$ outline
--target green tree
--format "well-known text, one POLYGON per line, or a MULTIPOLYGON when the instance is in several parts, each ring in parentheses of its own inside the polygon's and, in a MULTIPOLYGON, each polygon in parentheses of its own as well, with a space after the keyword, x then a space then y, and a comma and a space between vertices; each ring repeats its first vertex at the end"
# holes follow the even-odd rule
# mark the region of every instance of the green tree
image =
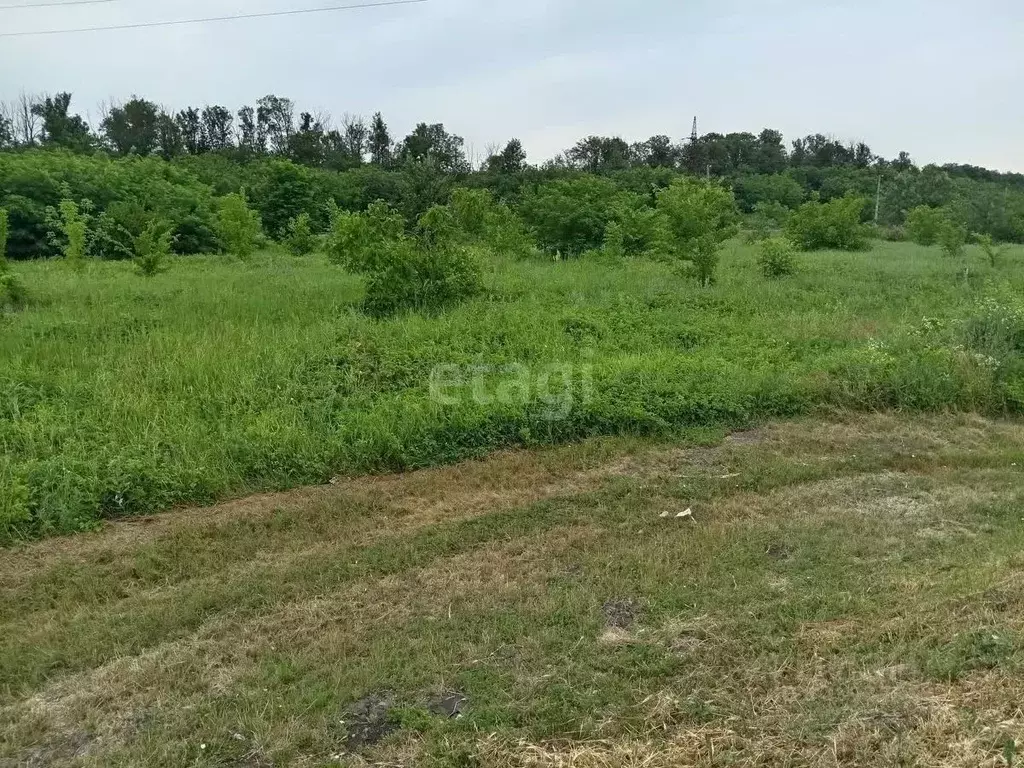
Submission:
POLYGON ((488 171, 501 174, 513 174, 520 173, 526 166, 526 154, 521 143, 518 139, 512 138, 505 146, 501 152, 490 156, 485 163, 485 167, 488 171))
POLYGON ((997 245, 992 236, 987 234, 979 234, 975 236, 978 243, 993 269, 996 269, 1005 251, 1005 247, 997 245))
POLYGON ((550 254, 559 253, 563 256, 578 256, 587 251, 602 248, 606 227, 610 222, 620 218, 623 207, 641 204, 638 199, 623 192, 610 180, 592 175, 584 175, 569 179, 560 179, 543 184, 525 195, 520 207, 520 212, 526 224, 533 232, 540 246, 550 254))
POLYGON ((317 245, 317 237, 312 233, 311 218, 308 213, 303 212, 289 223, 285 244, 291 253, 297 256, 304 256, 313 252, 317 245))
POLYGON ((939 230, 937 241, 944 253, 951 258, 959 258, 964 255, 967 238, 967 230, 963 225, 950 219, 946 219, 942 224, 939 230))
POLYGON ((144 156, 152 154, 158 149, 159 143, 158 123, 160 111, 155 103, 134 97, 123 105, 111 108, 108 114, 101 123, 101 128, 106 139, 115 152, 122 155, 133 154, 144 156))
POLYGON ((760 242, 758 254, 758 264, 764 276, 770 279, 788 276, 794 273, 796 269, 796 258, 794 245, 789 239, 782 237, 771 237, 760 242))
POLYGON ((941 209, 923 205, 916 207, 909 211, 906 218, 905 229, 908 237, 914 242, 923 246, 933 245, 938 241, 941 230, 948 221, 948 214, 941 209))
POLYGON ((382 168, 389 168, 393 162, 393 142, 387 125, 379 111, 372 118, 369 131, 368 148, 372 164, 382 168))
POLYGON ((154 222, 149 223, 142 233, 135 238, 134 245, 135 252, 134 261, 139 274, 148 277, 153 276, 166 269, 166 264, 171 252, 172 233, 169 226, 164 222, 154 222))
POLYGON ((864 199, 853 195, 825 202, 811 201, 804 204, 791 215, 786 226, 786 232, 790 239, 801 249, 807 251, 824 249, 855 250, 863 248, 867 240, 866 229, 861 220, 862 213, 868 202, 864 199))
POLYGON ((259 215, 249 207, 245 194, 241 192, 228 195, 221 199, 218 214, 218 233, 225 250, 243 260, 250 258, 254 252, 261 233, 261 227, 259 215))
POLYGON ((464 138, 447 132, 442 124, 432 124, 420 123, 402 142, 398 151, 399 160, 403 163, 424 163, 436 166, 443 174, 461 174, 470 170, 464 151, 464 138))
POLYGON ((717 184, 684 177, 676 180, 666 189, 659 191, 657 198, 658 210, 664 215, 668 229, 670 256, 692 264, 699 282, 706 287, 714 282, 718 259, 718 252, 721 244, 735 233, 738 216, 735 199, 731 190, 717 184))
POLYGON ((32 113, 42 120, 41 143, 45 146, 53 146, 62 147, 76 151, 86 151, 92 147, 92 138, 88 124, 80 115, 68 115, 72 97, 71 93, 62 92, 53 97, 48 96, 31 107, 32 113))
POLYGON ((84 268, 87 252, 87 241, 88 227, 86 218, 81 212, 78 204, 69 199, 63 199, 58 206, 58 212, 57 225, 64 237, 63 252, 66 263, 78 270, 84 268))

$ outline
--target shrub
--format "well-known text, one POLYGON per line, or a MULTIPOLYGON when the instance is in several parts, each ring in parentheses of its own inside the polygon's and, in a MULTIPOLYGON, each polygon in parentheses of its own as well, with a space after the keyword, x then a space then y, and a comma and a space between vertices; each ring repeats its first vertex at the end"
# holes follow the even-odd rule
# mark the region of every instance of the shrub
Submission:
POLYGON ((198 213, 194 213, 186 216, 175 225, 172 232, 173 252, 184 255, 216 253, 220 250, 221 244, 215 228, 215 223, 212 218, 198 213))
POLYGON ((806 251, 827 249, 846 250, 856 250, 865 247, 866 232, 860 218, 866 204, 866 199, 853 196, 847 196, 824 203, 817 201, 811 201, 804 204, 793 213, 786 226, 786 232, 792 242, 801 249, 806 251))
POLYGON ((58 205, 58 215, 55 219, 55 226, 63 236, 62 250, 66 262, 75 269, 84 268, 87 251, 87 241, 88 227, 86 219, 75 202, 69 199, 64 199, 58 205))
POLYGON ((738 215, 732 191, 719 185, 688 178, 678 178, 669 187, 657 193, 658 211, 664 216, 669 248, 672 256, 692 264, 699 282, 705 286, 713 283, 719 258, 718 250, 722 243, 735 233, 738 215))
POLYGON ((473 295, 481 289, 480 267, 468 250, 459 243, 460 230, 454 215, 448 206, 434 206, 420 217, 416 233, 412 236, 405 235, 402 215, 384 203, 375 203, 363 214, 337 212, 329 238, 328 255, 331 261, 366 277, 366 295, 364 306, 367 313, 379 317, 406 311, 438 311, 473 295))
POLYGON ((13 273, 5 269, 0 271, 0 310, 9 309, 19 309, 26 303, 27 297, 26 292, 22 284, 13 273))
POLYGON ((220 208, 218 214, 218 233, 225 249, 243 260, 248 258, 253 254, 262 231, 259 216, 249 206, 244 192, 227 195, 220 200, 220 208))
POLYGON ((368 274, 382 267, 387 243, 403 238, 404 231, 404 220, 401 214, 386 203, 378 201, 369 206, 364 214, 337 211, 333 217, 331 231, 328 238, 328 259, 354 273, 368 274))
POLYGON ((609 258, 616 259, 622 259, 625 255, 625 245, 623 229, 621 224, 617 221, 613 221, 608 224, 605 233, 602 248, 603 254, 609 258))
POLYGON ((923 246, 928 246, 937 244, 942 227, 948 222, 948 217, 945 211, 939 208, 922 205, 914 208, 908 212, 905 224, 905 230, 908 237, 914 242, 923 246))
POLYGON ((308 255, 316 249, 317 243, 317 237, 312 233, 311 218, 308 213, 302 213, 289 223, 287 236, 284 243, 291 253, 297 256, 303 256, 308 255))
POLYGON ((967 229, 961 225, 950 220, 943 221, 938 233, 938 242, 944 253, 951 258, 960 258, 964 253, 965 247, 967 240, 967 229))
POLYGON ((788 276, 794 273, 796 269, 795 258, 795 248, 791 241, 783 237, 772 237, 762 241, 759 246, 758 263, 764 276, 770 279, 788 276))
POLYGON ((991 235, 983 234, 976 234, 975 239, 985 255, 993 269, 997 267, 1005 251, 1005 247, 996 244, 991 235))
POLYGON ((166 262, 171 252, 172 233, 168 224, 161 222, 152 222, 146 228, 134 241, 135 254, 134 259, 137 268, 140 274, 148 277, 153 276, 166 269, 166 262))
POLYGON ((539 245, 548 253, 571 257, 602 247, 605 232, 609 223, 620 218, 624 208, 642 206, 642 200, 638 196, 622 191, 610 180, 594 176, 582 176, 574 179, 561 179, 541 185, 524 197, 519 210, 526 224, 533 232, 539 245))

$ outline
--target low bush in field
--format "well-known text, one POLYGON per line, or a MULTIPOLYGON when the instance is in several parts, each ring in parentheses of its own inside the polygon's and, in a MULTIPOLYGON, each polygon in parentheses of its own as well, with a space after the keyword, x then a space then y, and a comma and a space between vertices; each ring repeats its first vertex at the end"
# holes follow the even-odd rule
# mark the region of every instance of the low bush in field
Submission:
POLYGON ((478 293, 481 287, 480 266, 474 257, 459 241, 462 231, 449 206, 436 206, 423 215, 413 236, 405 234, 401 215, 383 203, 376 203, 364 214, 337 212, 329 239, 328 253, 331 261, 366 277, 365 311, 371 315, 381 317, 411 310, 433 312, 446 308, 478 293))
POLYGON ((949 217, 947 212, 942 209, 929 206, 918 206, 908 212, 904 226, 908 238, 919 245, 928 246, 936 244, 939 240, 940 234, 944 226, 948 225, 949 217))
POLYGON ((318 239, 312 230, 311 219, 308 213, 301 213, 289 223, 286 237, 284 242, 289 251, 295 256, 307 256, 317 249, 318 239))
POLYGON ((866 229, 861 220, 862 213, 866 205, 866 200, 860 197, 848 196, 825 203, 817 201, 810 201, 799 207, 788 220, 785 231, 788 237, 800 248, 807 251, 828 249, 841 250, 862 250, 867 244, 866 229))
POLYGON ((787 238, 773 237, 761 241, 758 247, 758 263, 763 275, 767 278, 778 278, 792 275, 796 270, 796 258, 795 247, 787 238))
POLYGON ((152 222, 135 240, 134 246, 135 254, 134 261, 140 274, 147 277, 153 276, 166 269, 171 252, 172 235, 169 224, 158 222, 152 222))

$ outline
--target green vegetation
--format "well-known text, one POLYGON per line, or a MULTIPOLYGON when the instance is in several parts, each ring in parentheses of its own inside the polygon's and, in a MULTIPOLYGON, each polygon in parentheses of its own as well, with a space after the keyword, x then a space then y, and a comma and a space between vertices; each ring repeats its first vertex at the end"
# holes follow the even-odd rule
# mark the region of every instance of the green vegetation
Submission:
MULTIPOLYGON (((415 467, 448 462, 501 447, 569 440, 599 434, 670 434, 693 425, 737 426, 830 405, 852 408, 1019 412, 1024 406, 1024 311, 1013 287, 1024 277, 1024 251, 1010 248, 996 271, 975 245, 965 251, 972 278, 962 280, 962 264, 910 243, 878 243, 870 252, 821 252, 806 258, 792 278, 765 282, 757 263, 758 247, 726 242, 715 285, 703 289, 660 260, 511 260, 474 247, 467 253, 481 268, 482 291, 438 314, 402 313, 379 321, 359 311, 368 296, 364 275, 403 280, 416 266, 432 252, 426 231, 405 235, 397 213, 379 205, 366 215, 339 213, 332 237, 350 237, 345 268, 314 257, 259 252, 245 269, 230 260, 176 256, 171 270, 156 280, 139 280, 124 262, 96 262, 83 273, 71 273, 58 262, 15 263, 13 272, 32 290, 33 302, 6 322, 0 335, 0 472, 14 480, 0 484, 5 539, 91 528, 101 519, 138 514, 257 490, 323 482, 334 474, 415 467), (437 397, 437 379, 456 382, 437 397), (370 226, 364 252, 353 246, 370 226)), ((432 299, 413 281, 382 294, 425 303, 432 299)))
POLYGON ((311 225, 311 219, 308 213, 301 213, 289 223, 285 244, 290 252, 296 256, 305 256, 314 252, 318 244, 317 238, 313 233, 311 225))
POLYGON ((762 240, 759 244, 758 263, 764 276, 769 279, 790 276, 796 271, 796 258, 795 249, 791 241, 783 237, 773 237, 762 240))
POLYGON ((261 233, 260 217, 249 206, 245 194, 241 192, 227 195, 220 201, 217 221, 220 240, 228 252, 244 260, 250 258, 256 249, 261 233))
POLYGON ((791 241, 804 250, 836 249, 841 250, 859 250, 865 248, 867 243, 866 227, 862 223, 862 214, 866 206, 866 200, 852 195, 825 203, 814 200, 804 203, 789 217, 786 226, 786 232, 791 241))
MULTIPOLYGON (((261 497, 4 552, 0 573, 0 763, 58 766, 224 767, 229 765, 562 767, 855 765, 997 766, 1024 738, 1017 710, 1024 654, 1021 578, 1024 430, 1019 422, 914 414, 839 417, 774 424, 730 437, 696 431, 666 444, 624 439, 592 441, 540 451, 502 453, 487 460, 392 477, 339 480, 322 489, 261 497)), ((836 267, 868 256, 828 256, 836 267)))

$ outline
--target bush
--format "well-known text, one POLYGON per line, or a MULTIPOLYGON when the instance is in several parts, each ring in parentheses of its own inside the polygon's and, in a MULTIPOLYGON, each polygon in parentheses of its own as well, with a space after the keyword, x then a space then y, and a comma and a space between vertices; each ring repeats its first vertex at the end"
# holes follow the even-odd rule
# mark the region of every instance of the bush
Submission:
POLYGON ((386 245, 404 237, 404 219, 400 213, 384 202, 379 201, 370 205, 364 214, 337 211, 333 218, 327 246, 328 258, 334 263, 354 273, 368 274, 382 268, 385 260, 386 245))
POLYGON ((168 225, 161 222, 152 222, 146 228, 135 240, 134 245, 135 254, 134 259, 137 268, 140 274, 148 277, 153 276, 166 269, 166 262, 171 252, 172 234, 168 225))
POLYGON ((861 216, 867 202, 863 197, 847 196, 823 203, 814 200, 804 204, 793 213, 786 226, 786 232, 792 242, 801 249, 807 251, 827 249, 846 250, 860 250, 866 245, 866 229, 861 221, 861 216))
POLYGON ((704 287, 713 283, 719 258, 718 250, 722 243, 735 233, 738 215, 732 191, 719 185, 683 177, 675 180, 669 187, 657 193, 658 211, 663 215, 671 256, 691 263, 699 281, 704 287))
POLYGON ((985 255, 993 269, 997 267, 1005 251, 1005 247, 996 244, 992 236, 985 234, 976 234, 975 238, 979 246, 985 255))
POLYGON ((421 216, 415 236, 405 235, 402 215, 384 203, 375 203, 363 215, 339 211, 335 216, 328 246, 328 255, 331 261, 366 277, 365 311, 374 316, 382 317, 405 311, 438 311, 476 294, 481 288, 480 267, 468 250, 459 243, 460 230, 454 215, 448 206, 434 206, 421 216))
MULTIPOLYGON (((56 228, 63 237, 62 244, 63 255, 67 263, 75 269, 80 269, 84 267, 87 253, 87 243, 88 227, 86 217, 80 210, 78 204, 69 199, 64 199, 58 205, 58 216, 54 219, 56 228)), ((56 240, 57 233, 53 233, 56 240)))
POLYGON ((289 223, 287 236, 284 243, 291 253, 297 256, 303 256, 311 254, 317 248, 317 237, 313 234, 311 226, 311 216, 307 213, 302 213, 289 223))
POLYGON ((221 199, 218 217, 218 234, 225 249, 243 260, 249 258, 254 252, 262 231, 259 216, 249 207, 244 192, 230 194, 221 199))
POLYGON ((967 231, 965 227, 950 220, 946 220, 939 229, 938 236, 938 242, 944 253, 951 258, 958 258, 963 256, 967 239, 967 231))
POLYGON ((22 284, 13 273, 5 269, 0 271, 0 310, 11 309, 20 309, 26 303, 27 297, 26 292, 22 284))
POLYGON ((594 176, 582 176, 574 179, 561 179, 538 186, 533 192, 526 195, 520 207, 520 212, 526 224, 533 232, 539 245, 548 253, 571 257, 602 247, 608 223, 621 218, 625 209, 642 207, 642 198, 622 191, 612 181, 594 176))
POLYGON ((937 243, 943 226, 948 222, 948 216, 943 209, 923 205, 913 208, 907 215, 905 225, 906 235, 914 242, 923 246, 930 246, 937 243))
POLYGON ((775 237, 766 239, 759 244, 758 263, 763 275, 768 279, 784 277, 791 275, 796 271, 795 247, 791 241, 783 237, 775 237))
POLYGON ((219 252, 221 245, 220 240, 217 234, 213 218, 195 213, 186 216, 174 226, 172 233, 173 252, 183 255, 206 254, 219 252))

